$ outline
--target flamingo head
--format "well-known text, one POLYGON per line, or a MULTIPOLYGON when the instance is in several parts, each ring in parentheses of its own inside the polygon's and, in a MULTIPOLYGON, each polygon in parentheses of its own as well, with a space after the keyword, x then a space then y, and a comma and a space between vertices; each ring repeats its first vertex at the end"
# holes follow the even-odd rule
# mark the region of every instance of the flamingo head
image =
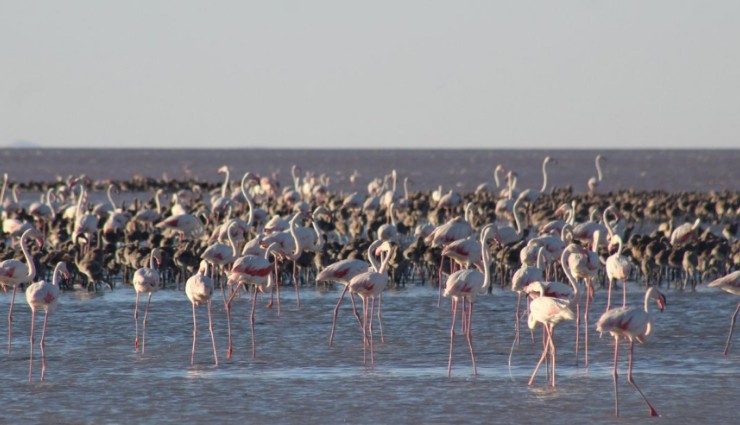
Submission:
POLYGON ((64 278, 64 279, 68 279, 72 276, 71 275, 65 262, 60 262, 59 264, 59 268, 60 272, 64 278))

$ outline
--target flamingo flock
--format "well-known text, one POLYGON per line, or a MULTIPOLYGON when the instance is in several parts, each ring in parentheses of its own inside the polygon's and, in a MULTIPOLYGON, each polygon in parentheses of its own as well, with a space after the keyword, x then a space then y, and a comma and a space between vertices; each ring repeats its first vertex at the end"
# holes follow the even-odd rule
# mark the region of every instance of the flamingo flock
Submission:
MULTIPOLYGON (((153 183, 150 200, 140 201, 146 192, 129 193, 129 204, 114 202, 113 194, 126 195, 124 182, 106 185, 108 203, 91 204, 89 192, 99 184, 82 175, 43 188, 42 200, 26 207, 18 199, 19 185, 13 183, 13 201, 4 199, 9 179, 5 176, 1 198, 4 239, 0 276, 3 289, 12 289, 8 320, 8 356, 12 355, 13 306, 17 290, 24 291, 32 313, 29 382, 33 376, 36 311, 43 308, 45 316, 41 338, 42 382, 46 375, 45 339, 49 315, 63 292, 77 290, 101 291, 127 285, 132 286, 135 324, 134 353, 145 354, 150 304, 155 292, 166 288, 183 289, 191 305, 193 323, 191 365, 196 362, 197 306, 206 306, 214 366, 220 365, 211 306, 216 292, 220 290, 226 314, 228 334, 227 361, 233 358, 231 311, 234 298, 250 297, 251 358, 257 358, 255 316, 259 299, 269 298, 264 307, 281 316, 280 288, 293 286, 297 304, 287 314, 301 314, 301 287, 338 284, 343 287, 331 314, 329 347, 333 347, 341 304, 348 292, 363 348, 363 366, 371 368, 378 362, 375 323, 379 329, 380 344, 385 344, 382 310, 383 292, 410 284, 429 285, 437 294, 437 302, 428 309, 449 308, 452 315, 447 374, 452 375, 456 332, 461 331, 467 342, 474 377, 478 374, 473 338, 473 312, 476 298, 493 293, 495 288, 509 288, 517 294, 509 361, 524 342, 519 333, 524 300, 533 342, 536 328, 542 328, 542 351, 527 384, 534 386, 539 369, 547 364, 549 385, 556 388, 556 366, 564 354, 556 355, 555 327, 563 322, 575 321, 574 360, 577 366, 582 344, 588 369, 589 309, 594 297, 604 297, 607 305, 594 330, 614 336, 614 381, 615 414, 619 416, 618 359, 620 340, 630 341, 627 380, 643 398, 652 417, 659 414, 633 379, 634 341, 643 343, 654 329, 648 303, 654 299, 662 312, 666 304, 665 289, 693 290, 702 282, 740 296, 740 245, 737 235, 740 194, 731 192, 709 195, 641 194, 604 192, 603 155, 595 159, 597 176, 588 181, 586 193, 549 187, 548 166, 558 167, 558 160, 547 156, 542 163, 542 188, 516 188, 518 173, 498 164, 493 171, 495 186, 483 182, 473 194, 440 187, 435 192, 408 192, 409 177, 404 177, 403 193, 397 190, 398 171, 371 180, 365 193, 358 188, 350 193, 332 190, 331 178, 292 167, 290 183, 281 189, 278 176, 258 176, 246 171, 240 181, 231 182, 232 168, 224 166, 215 171, 225 177, 221 185, 190 181, 178 186, 153 183), (628 306, 627 281, 633 290, 645 290, 643 308, 628 306), (612 307, 611 292, 621 286, 622 306, 612 307), (139 317, 140 295, 148 296, 142 321, 139 317), (354 297, 361 299, 362 313, 358 312, 354 297), (703 203, 713 202, 714 210, 702 208, 703 203), (42 278, 51 272, 51 284, 42 278)), ((733 316, 723 355, 728 355, 740 303, 733 316)))

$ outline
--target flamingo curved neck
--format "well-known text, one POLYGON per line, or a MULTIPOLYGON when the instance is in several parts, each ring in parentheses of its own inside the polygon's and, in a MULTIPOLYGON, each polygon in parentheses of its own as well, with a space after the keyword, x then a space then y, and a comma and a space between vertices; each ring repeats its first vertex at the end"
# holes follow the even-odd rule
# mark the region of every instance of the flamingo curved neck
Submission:
POLYGON ((546 158, 543 162, 542 168, 543 176, 543 184, 541 189, 540 192, 544 194, 546 190, 548 181, 547 168, 546 169, 547 165, 548 162, 546 158))
POLYGON ((2 188, 0 192, 0 203, 1 205, 4 201, 4 198, 7 186, 8 178, 8 174, 6 173, 4 173, 3 178, 3 183, 2 188))
POLYGON ((155 201, 156 209, 158 214, 161 215, 162 211, 161 210, 161 202, 160 197, 161 193, 161 189, 158 189, 155 193, 155 201))
POLYGON ((245 173, 242 179, 240 186, 241 191, 248 205, 248 214, 247 227, 252 226, 253 221, 254 209, 254 205, 252 200, 245 188, 246 179, 248 178, 248 173, 245 173))
POLYGON ((483 229, 480 240, 481 246, 482 262, 483 268, 484 280, 482 288, 487 289, 491 283, 490 268, 489 266, 491 261, 490 254, 487 244, 488 235, 492 231, 493 225, 488 225, 483 229))
POLYGON ((61 270, 63 266, 64 262, 58 262, 54 270, 52 279, 52 283, 54 286, 58 286, 59 278, 60 273, 61 275, 61 270))
POLYGON ((296 233, 296 221, 298 214, 290 221, 290 233, 293 238, 295 246, 295 249, 293 253, 291 253, 293 259, 297 259, 301 254, 303 250, 302 244, 296 233))
POLYGON ((391 203, 389 207, 388 213, 389 213, 391 224, 394 226, 398 225, 397 224, 394 212, 394 203, 391 203))
POLYGON ((115 202, 113 201, 112 192, 115 186, 111 184, 110 186, 109 184, 107 191, 107 195, 108 199, 113 211, 115 211, 117 207, 116 206, 115 202))
POLYGON ((224 182, 222 186, 221 197, 225 198, 227 193, 229 180, 230 178, 230 171, 228 167, 226 167, 225 170, 225 177, 224 182))
POLYGON ((514 217, 516 228, 516 234, 520 239, 523 235, 523 230, 521 224, 521 219, 518 212, 518 209, 521 199, 520 197, 515 203, 513 206, 512 210, 514 217))
POLYGON ((601 156, 597 156, 595 162, 595 164, 597 172, 597 181, 600 182, 602 181, 602 170, 600 164, 600 160, 601 162, 602 158, 601 156))
POLYGON ((28 268, 28 272, 27 277, 30 281, 35 278, 36 272, 35 264, 28 248, 27 243, 28 234, 29 230, 27 230, 24 234, 21 240, 21 248, 27 263, 28 268))
POLYGON ((611 239, 614 235, 615 234, 610 222, 608 218, 608 213, 610 212, 614 212, 613 207, 609 206, 611 207, 606 208, 603 213, 603 221, 608 233, 609 239, 611 239))
POLYGON ((323 249, 324 243, 323 233, 316 222, 314 221, 313 220, 312 225, 316 234, 317 240, 317 241, 313 248, 314 251, 319 251, 323 249))
POLYGON ((404 180, 404 199, 409 200, 408 181, 408 177, 405 177, 404 180))
POLYGON ((563 253, 561 257, 561 265, 564 272, 569 282, 573 289, 573 295, 570 301, 572 305, 573 304, 578 302, 579 292, 577 282, 570 269, 568 265, 568 259, 571 253, 570 247, 568 247, 563 253))
POLYGON ((236 221, 232 221, 227 228, 227 235, 228 241, 232 250, 232 255, 235 259, 237 257, 238 253, 236 244, 233 239, 231 229, 235 224, 236 226, 236 221))
POLYGON ((371 268, 376 271, 380 271, 379 270, 381 266, 379 262, 376 258, 374 254, 374 252, 377 248, 377 247, 383 242, 379 240, 375 240, 370 246, 367 251, 368 259, 371 265, 371 268))

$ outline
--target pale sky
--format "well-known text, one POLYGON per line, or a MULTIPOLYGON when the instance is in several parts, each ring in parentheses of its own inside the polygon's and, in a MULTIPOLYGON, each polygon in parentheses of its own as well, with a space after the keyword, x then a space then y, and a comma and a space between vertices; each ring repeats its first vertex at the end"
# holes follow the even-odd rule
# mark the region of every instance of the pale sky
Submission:
POLYGON ((364 148, 387 147, 430 148, 633 148, 740 148, 740 1, 596 1, 431 1, 427 0, 193 1, 106 1, 98 0, 32 1, 0 0, 0 147, 26 141, 46 147, 279 147, 364 148))

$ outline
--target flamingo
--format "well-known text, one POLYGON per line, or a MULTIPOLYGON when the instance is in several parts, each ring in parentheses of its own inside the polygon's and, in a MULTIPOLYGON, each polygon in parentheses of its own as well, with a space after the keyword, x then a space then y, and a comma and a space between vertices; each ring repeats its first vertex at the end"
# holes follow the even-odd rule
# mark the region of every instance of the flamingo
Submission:
POLYGON ((179 232, 183 239, 190 237, 198 236, 203 233, 203 225, 199 219, 191 214, 184 213, 182 214, 174 215, 167 218, 157 224, 156 227, 165 229, 170 228, 179 232))
POLYGON ((389 261, 394 255, 396 246, 392 245, 389 249, 381 265, 373 271, 368 271, 357 275, 349 281, 349 289, 353 294, 357 294, 362 299, 363 307, 363 365, 367 366, 367 347, 370 347, 371 366, 374 364, 373 325, 372 326, 375 303, 378 299, 378 320, 381 332, 381 342, 383 339, 383 331, 381 315, 382 301, 382 293, 388 283, 387 269, 389 261), (368 309, 370 309, 369 321, 368 320, 368 309), (368 341, 368 331, 369 333, 369 344, 368 341))
MULTIPOLYGON (((334 309, 332 325, 329 342, 330 347, 333 343, 333 339, 340 305, 345 295, 348 291, 350 282, 355 276, 368 271, 368 266, 367 262, 356 259, 346 259, 334 263, 323 269, 316 277, 316 281, 332 281, 341 283, 344 288, 334 309)), ((368 249, 368 257, 369 261, 373 262, 373 268, 378 267, 374 255, 375 250, 384 242, 380 239, 373 242, 368 249)), ((353 294, 349 293, 355 315, 362 326, 362 320, 357 311, 353 294)))
POLYGON ((214 290, 214 285, 213 281, 207 274, 208 263, 204 260, 201 260, 198 272, 186 280, 185 288, 185 292, 192 305, 193 323, 193 340, 191 356, 191 365, 194 364, 197 331, 196 320, 196 306, 205 303, 207 307, 209 326, 212 342, 215 365, 219 365, 211 314, 211 301, 214 290))
POLYGON ((32 311, 30 338, 29 383, 32 382, 33 360, 33 347, 35 343, 34 327, 35 323, 36 312, 38 308, 44 309, 45 313, 44 323, 40 343, 40 347, 42 355, 42 363, 41 382, 44 378, 46 369, 45 344, 45 338, 48 321, 48 316, 54 309, 60 294, 58 282, 59 276, 63 274, 66 279, 70 276, 65 262, 58 262, 53 273, 52 283, 41 281, 35 282, 27 287, 25 293, 26 300, 32 311))
MULTIPOLYGON (((269 256, 278 249, 278 244, 274 242, 267 247, 263 257, 252 255, 246 255, 239 258, 234 262, 229 273, 228 278, 228 282, 234 282, 238 285, 249 284, 255 287, 253 294, 252 305, 252 310, 250 316, 250 320, 252 336, 252 357, 256 359, 255 324, 254 319, 255 315, 257 292, 264 292, 273 287, 272 272, 275 266, 274 262, 269 261, 269 256)), ((230 305, 233 298, 238 292, 238 290, 234 290, 226 303, 227 316, 229 329, 228 334, 229 346, 227 352, 227 359, 231 358, 232 347, 231 336, 230 313, 230 305)))
POLYGON ((21 238, 21 248, 25 258, 25 264, 20 261, 15 259, 11 259, 0 262, 0 285, 6 288, 12 285, 13 289, 8 317, 8 355, 12 355, 12 316, 16 292, 19 285, 32 282, 36 275, 36 267, 27 245, 29 238, 34 237, 39 245, 43 247, 43 241, 35 228, 25 230, 21 238))
POLYGON ((701 218, 697 218, 693 224, 689 223, 685 223, 675 228, 672 232, 670 236, 670 242, 673 246, 685 244, 692 241, 692 240, 696 239, 698 233, 697 230, 701 222, 701 218))
MULTIPOLYGON (((713 281, 708 284, 709 287, 716 287, 735 295, 740 295, 740 270, 738 270, 713 281)), ((735 324, 737 316, 740 311, 740 304, 739 302, 731 319, 731 324, 729 333, 723 353, 726 357, 728 355, 735 324)))
POLYGON ((602 171, 601 167, 600 162, 607 160, 600 154, 598 154, 595 159, 595 167, 597 171, 597 177, 592 177, 588 180, 587 184, 590 194, 593 195, 597 187, 602 181, 602 171))
MULTIPOLYGON (((289 232, 272 233, 265 237, 262 242, 262 246, 268 246, 273 243, 277 244, 275 251, 281 259, 293 260, 293 282, 296 290, 297 308, 300 309, 300 299, 299 286, 296 275, 296 261, 303 251, 304 244, 297 234, 297 221, 302 214, 296 213, 289 223, 289 232)), ((280 311, 280 300, 278 291, 278 315, 280 311)), ((279 283, 275 285, 280 286, 279 283)))
POLYGON ((527 189, 522 192, 518 197, 527 200, 530 204, 534 203, 541 194, 546 192, 547 188, 548 179, 547 170, 547 165, 550 163, 557 164, 557 161, 550 157, 551 156, 546 156, 542 163, 543 183, 542 187, 539 191, 535 189, 527 189))
MULTIPOLYGON (((540 296, 530 303, 530 310, 528 320, 528 327, 533 330, 537 323, 541 323, 545 329, 547 335, 545 346, 542 354, 527 385, 532 385, 536 376, 538 370, 548 353, 548 348, 550 353, 552 368, 552 374, 551 385, 555 388, 555 375, 556 355, 555 346, 553 340, 555 326, 563 321, 576 319, 576 315, 573 311, 573 307, 577 306, 579 294, 578 288, 574 278, 567 267, 563 267, 565 273, 572 288, 572 294, 568 300, 546 296, 543 290, 540 296)), ((568 258, 571 253, 570 249, 565 249, 561 257, 561 264, 567 264, 568 258)), ((539 285, 539 281, 529 285, 539 285)))
POLYGON ((521 319, 520 310, 522 295, 531 283, 544 280, 544 270, 545 266, 544 262, 543 247, 538 247, 537 263, 536 266, 530 266, 523 263, 521 267, 513 274, 511 287, 512 291, 517 292, 517 301, 515 313, 515 337, 510 350, 509 365, 511 364, 511 359, 513 355, 514 346, 519 344, 520 326, 521 319))
POLYGON ((450 334, 450 349, 448 361, 448 377, 451 376, 452 359, 455 333, 455 325, 457 314, 457 310, 460 300, 463 303, 462 322, 467 324, 464 331, 466 335, 468 344, 470 351, 474 376, 477 376, 477 370, 474 352, 472 342, 472 323, 473 307, 476 296, 483 293, 490 285, 490 265, 491 259, 487 244, 487 238, 494 225, 490 224, 484 227, 480 237, 480 247, 482 255, 482 264, 483 272, 473 269, 466 269, 457 271, 450 276, 446 283, 444 295, 453 299, 452 320, 452 324, 450 334), (466 301, 469 305, 467 319, 465 316, 465 305, 466 301))
MULTIPOLYGON (((470 221, 470 215, 474 204, 468 203, 465 209, 465 215, 464 219, 460 217, 456 217, 437 227, 424 239, 434 247, 445 246, 457 240, 463 239, 471 235, 473 231, 470 221)), ((440 306, 443 291, 442 282, 442 267, 445 262, 441 261, 438 272, 438 282, 439 287, 438 296, 438 306, 440 306)))
MULTIPOLYGON (((596 248, 596 244, 599 238, 599 231, 594 233, 594 241, 593 250, 585 252, 585 250, 580 248, 572 255, 569 258, 568 266, 571 272, 576 279, 584 279, 587 290, 585 311, 584 312, 584 327, 585 367, 588 368, 588 330, 590 303, 593 296, 594 289, 592 283, 593 278, 597 277, 598 273, 602 266, 596 248)), ((576 355, 576 364, 579 358, 576 355)))
POLYGON ((630 348, 627 380, 639 393, 647 404, 651 416, 659 416, 656 411, 634 381, 632 375, 634 344, 635 339, 641 343, 645 342, 647 336, 652 332, 652 321, 648 306, 651 299, 655 300, 661 312, 666 304, 665 296, 653 287, 649 287, 645 294, 643 308, 633 307, 622 307, 609 310, 603 314, 597 323, 597 331, 601 333, 608 332, 615 338, 614 367, 613 374, 615 397, 615 415, 619 417, 619 405, 617 380, 618 376, 617 369, 618 362, 619 342, 621 335, 630 340, 630 348))
POLYGON ((612 287, 615 280, 621 280, 623 283, 623 307, 626 307, 626 281, 628 278, 632 267, 627 257, 622 255, 623 243, 622 238, 618 235, 615 234, 610 245, 618 244, 618 249, 616 253, 607 258, 606 263, 606 270, 609 281, 609 288, 607 296, 607 305, 606 310, 608 311, 610 307, 610 303, 612 287))
POLYGON ((138 329, 139 322, 138 319, 138 306, 141 293, 146 292, 148 295, 148 299, 143 320, 143 327, 141 343, 142 355, 145 351, 145 339, 146 327, 148 315, 148 311, 153 292, 159 289, 160 285, 160 280, 159 273, 155 267, 155 260, 157 265, 162 263, 162 258, 160 248, 155 248, 150 251, 149 267, 144 267, 137 269, 133 276, 133 285, 136 292, 135 311, 134 315, 136 323, 136 327, 135 340, 134 345, 137 352, 140 345, 138 329))

